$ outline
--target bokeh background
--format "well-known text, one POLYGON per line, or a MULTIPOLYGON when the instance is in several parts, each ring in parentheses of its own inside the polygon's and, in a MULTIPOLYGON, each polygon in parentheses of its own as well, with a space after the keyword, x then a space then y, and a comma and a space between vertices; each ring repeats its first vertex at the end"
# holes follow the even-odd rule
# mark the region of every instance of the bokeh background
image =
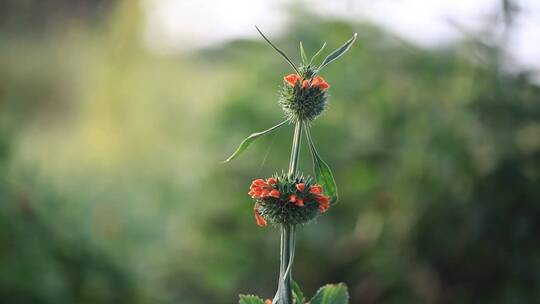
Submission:
MULTIPOLYGON (((290 126, 260 140, 236 161, 228 165, 219 164, 247 134, 270 127, 284 117, 276 102, 281 78, 291 70, 256 34, 252 24, 256 23, 297 61, 299 40, 311 54, 326 40, 332 49, 358 31, 358 41, 349 53, 322 73, 332 86, 329 111, 313 125, 314 138, 324 159, 333 167, 342 201, 314 223, 299 229, 294 277, 310 295, 323 283, 344 282, 350 287, 351 303, 538 303, 540 299, 540 95, 539 76, 540 10, 534 1, 419 1, 410 0, 309 2, 207 1, 61 0, 48 1, 8 0, 0 1, 0 303, 236 303, 238 293, 252 293, 271 298, 277 285, 279 234, 275 228, 258 229, 252 215, 252 202, 246 193, 250 181, 287 168, 292 132, 290 126), (433 6, 450 14, 434 14, 433 6)), ((311 172, 311 159, 304 148, 300 167, 305 172, 311 172)))

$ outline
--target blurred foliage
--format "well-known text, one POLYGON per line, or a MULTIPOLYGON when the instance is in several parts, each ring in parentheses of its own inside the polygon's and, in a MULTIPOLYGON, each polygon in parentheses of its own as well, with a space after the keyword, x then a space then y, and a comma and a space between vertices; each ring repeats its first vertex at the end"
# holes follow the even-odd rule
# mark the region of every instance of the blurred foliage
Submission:
MULTIPOLYGON (((278 278, 278 234, 274 228, 259 229, 252 218, 251 202, 246 193, 250 180, 287 168, 292 128, 284 128, 253 145, 239 160, 226 166, 219 164, 251 130, 263 130, 284 116, 276 102, 281 77, 291 71, 262 41, 237 41, 210 49, 175 55, 155 54, 144 48, 140 36, 143 21, 138 2, 120 1, 96 22, 78 19, 36 34, 11 25, 0 29, 0 45, 0 298, 7 303, 234 303, 239 292, 272 296, 278 278)), ((355 31, 359 33, 358 44, 339 62, 327 68, 323 75, 332 85, 329 111, 313 125, 313 136, 324 159, 332 166, 340 191, 340 202, 317 222, 300 228, 294 274, 307 293, 312 295, 323 282, 347 282, 352 303, 535 303, 540 297, 540 89, 528 72, 508 73, 503 44, 486 44, 473 37, 437 50, 420 49, 367 24, 319 19, 296 12, 298 22, 278 42, 285 50, 295 50, 300 39, 308 52, 314 52, 325 39, 329 46, 337 46, 355 31)), ((301 169, 311 173, 311 159, 304 148, 301 169)))

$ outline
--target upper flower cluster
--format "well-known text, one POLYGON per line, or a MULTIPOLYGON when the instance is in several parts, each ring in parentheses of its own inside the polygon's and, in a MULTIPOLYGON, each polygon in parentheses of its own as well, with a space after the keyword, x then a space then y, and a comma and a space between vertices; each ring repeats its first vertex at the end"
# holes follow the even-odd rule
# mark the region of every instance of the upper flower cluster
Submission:
POLYGON ((302 89, 314 88, 318 88, 322 91, 328 89, 330 86, 323 78, 319 76, 315 76, 314 78, 307 80, 309 79, 303 79, 300 75, 296 74, 290 74, 286 76, 285 75, 284 80, 289 86, 293 87, 297 84, 301 85, 302 89))
POLYGON ((312 121, 321 114, 325 110, 327 103, 327 90, 330 86, 321 76, 315 76, 312 78, 304 78, 298 74, 289 74, 282 79, 284 84, 280 92, 280 97, 278 101, 282 108, 292 122, 301 121, 312 121))
POLYGON ((261 179, 257 179, 253 181, 250 187, 249 195, 256 200, 254 211, 256 220, 259 226, 267 226, 267 220, 276 223, 298 224, 306 222, 313 218, 317 215, 326 212, 329 207, 330 201, 329 197, 323 194, 322 186, 311 183, 311 179, 301 177, 289 178, 285 176, 279 177, 271 177, 266 180, 261 179))

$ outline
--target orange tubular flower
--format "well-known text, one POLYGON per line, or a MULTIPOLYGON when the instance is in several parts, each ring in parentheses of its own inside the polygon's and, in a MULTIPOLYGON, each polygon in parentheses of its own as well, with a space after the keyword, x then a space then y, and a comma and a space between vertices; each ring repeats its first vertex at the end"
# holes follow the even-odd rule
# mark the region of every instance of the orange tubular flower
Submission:
POLYGON ((329 88, 330 86, 322 77, 318 76, 317 76, 312 80, 311 84, 313 87, 317 87, 322 90, 325 90, 329 88))
POLYGON ((280 198, 280 194, 281 195, 279 191, 276 189, 274 189, 270 191, 268 195, 269 196, 276 198, 280 198))
POLYGON ((330 202, 328 197, 324 195, 320 194, 316 196, 316 200, 319 204, 319 210, 321 213, 326 212, 329 207, 329 202, 330 202))
POLYGON ((301 192, 304 192, 305 188, 305 184, 304 183, 300 183, 296 185, 296 189, 301 192))
POLYGON ((254 213, 257 225, 261 227, 265 227, 267 226, 267 222, 262 216, 258 210, 258 204, 255 204, 254 207, 254 213))
POLYGON ((302 83, 302 88, 305 89, 310 85, 309 81, 307 80, 303 80, 302 83))
POLYGON ((271 177, 272 178, 268 178, 267 181, 267 182, 269 185, 273 185, 277 184, 277 180, 276 179, 271 177))
POLYGON ((302 79, 299 75, 295 74, 290 74, 284 77, 284 81, 288 83, 291 86, 295 86, 295 84, 299 81, 303 80, 302 79))
POLYGON ((315 194, 321 194, 322 192, 322 187, 319 185, 314 185, 310 187, 310 193, 315 194))
POLYGON ((270 194, 270 190, 271 186, 265 181, 262 179, 257 179, 252 182, 252 183, 250 187, 250 191, 247 193, 253 198, 262 198, 267 196, 270 194))
POLYGON ((293 193, 290 197, 289 201, 293 203, 295 203, 297 199, 296 195, 294 194, 293 193))

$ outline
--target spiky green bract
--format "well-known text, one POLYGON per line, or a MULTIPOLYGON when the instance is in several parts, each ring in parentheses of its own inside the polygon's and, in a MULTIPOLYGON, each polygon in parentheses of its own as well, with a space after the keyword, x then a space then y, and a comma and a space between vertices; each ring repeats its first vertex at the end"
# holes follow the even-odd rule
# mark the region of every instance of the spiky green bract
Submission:
POLYGON ((308 65, 304 65, 300 66, 299 70, 300 72, 300 76, 305 79, 309 79, 313 78, 314 75, 315 77, 316 71, 315 67, 310 64, 306 64, 308 65))
MULTIPOLYGON (((304 121, 309 122, 315 119, 323 113, 327 106, 328 95, 326 91, 321 89, 318 87, 309 86, 303 87, 300 81, 293 86, 284 82, 281 88, 278 102, 291 122, 304 121)), ((307 68, 303 73, 304 79, 311 79, 307 76, 312 76, 313 70, 307 68)))
POLYGON ((310 193, 309 190, 314 183, 311 177, 305 177, 301 175, 290 177, 286 174, 282 174, 273 176, 277 181, 276 189, 280 192, 280 198, 268 197, 256 199, 258 206, 258 210, 263 217, 269 222, 275 224, 297 225, 306 223, 312 220, 321 214, 319 210, 319 203, 315 200, 315 195, 310 193), (304 199, 303 206, 298 206, 297 204, 290 202, 290 196, 294 194, 304 199), (300 183, 304 183, 305 187, 303 192, 298 191, 296 185, 300 183))

